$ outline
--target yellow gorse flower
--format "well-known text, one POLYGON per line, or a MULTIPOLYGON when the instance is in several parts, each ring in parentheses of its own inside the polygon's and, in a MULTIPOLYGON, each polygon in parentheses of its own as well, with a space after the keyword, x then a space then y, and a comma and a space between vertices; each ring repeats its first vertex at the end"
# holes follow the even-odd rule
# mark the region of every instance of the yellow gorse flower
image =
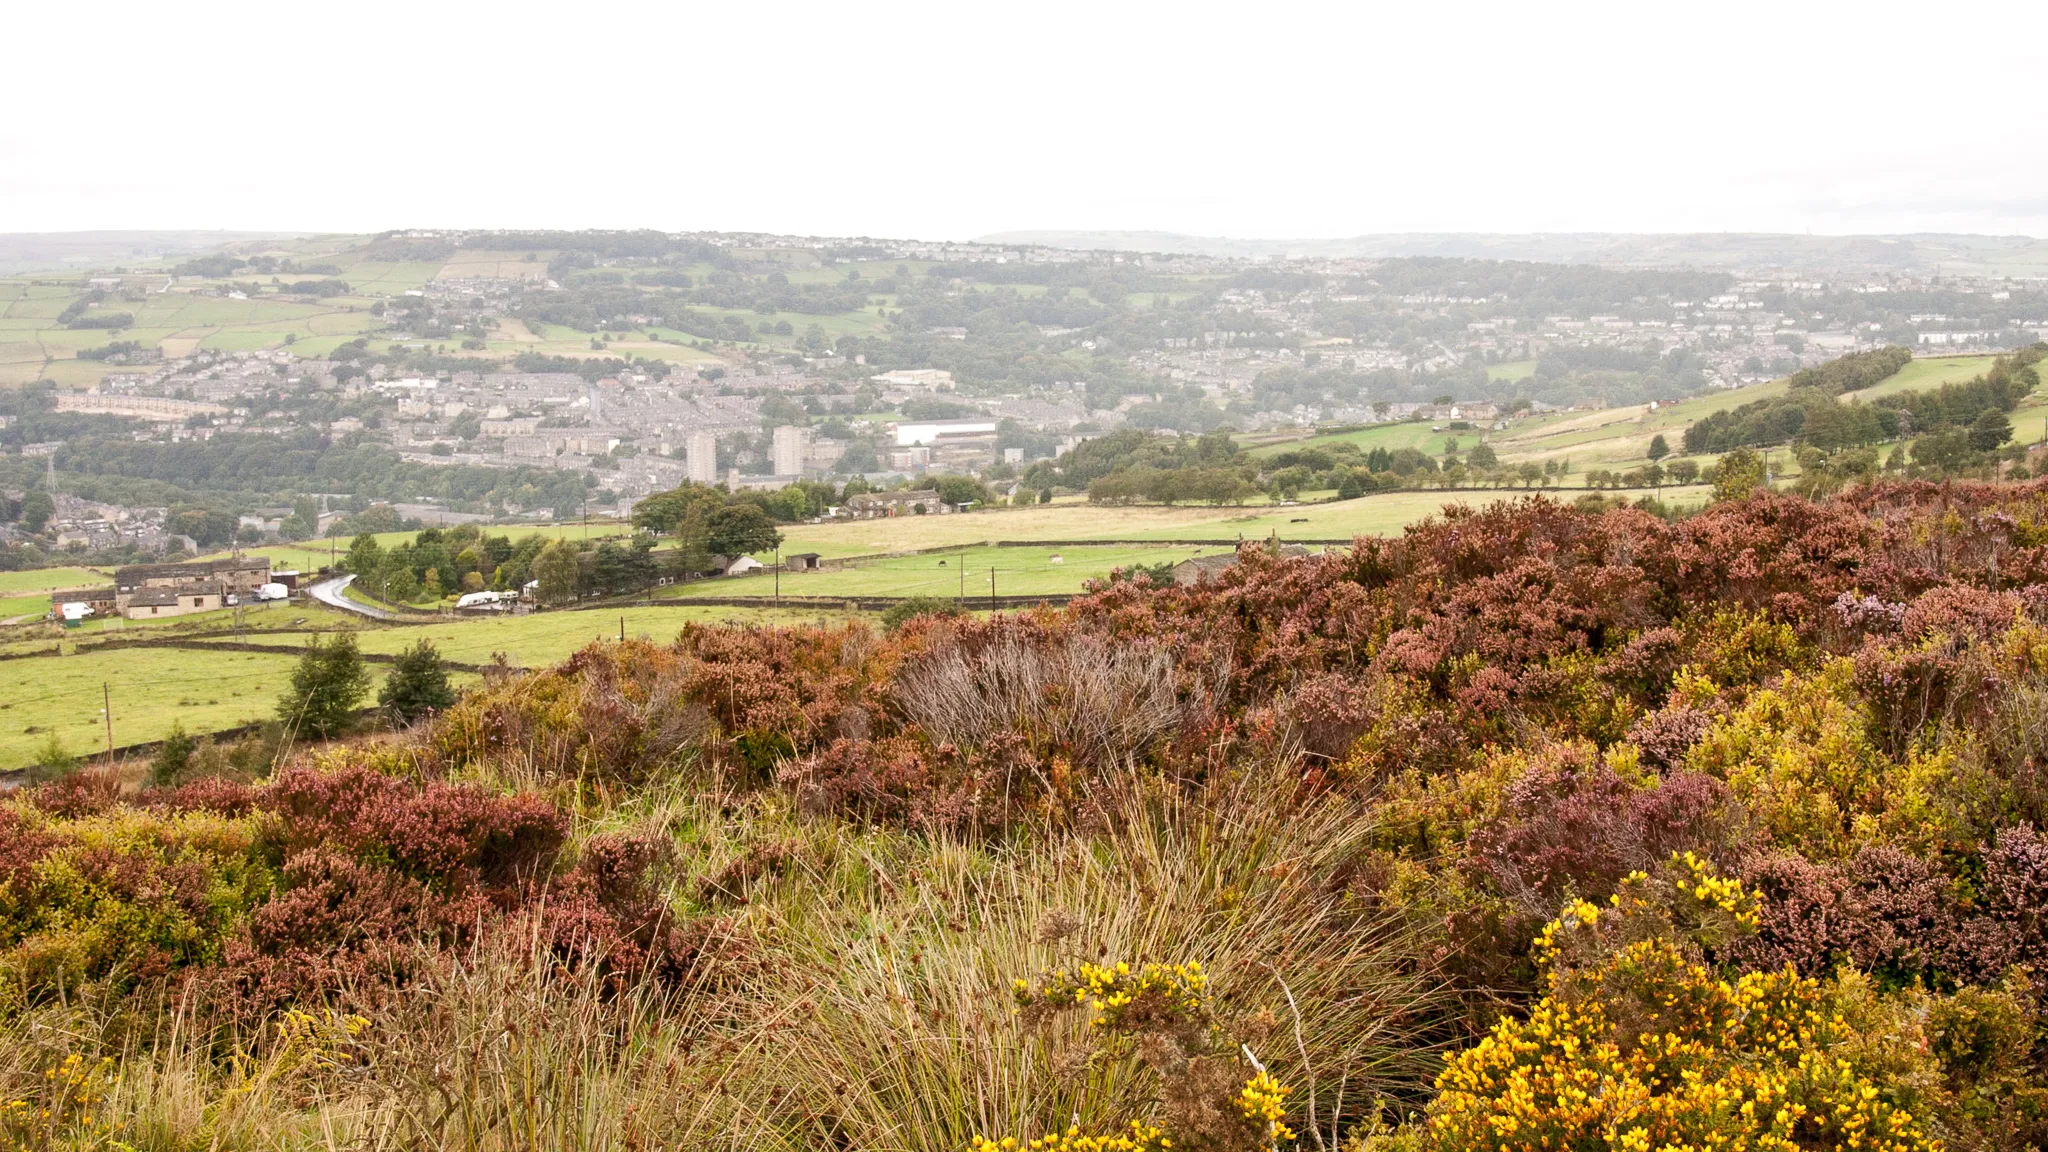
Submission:
POLYGON ((1129 1008, 1140 1001, 1195 1013, 1207 1007, 1207 977, 1198 960, 1179 964, 1146 963, 1135 970, 1127 961, 1104 966, 1083 962, 1072 975, 1062 968, 1044 976, 1035 992, 1029 983, 1019 979, 1013 985, 1020 1007, 1036 1005, 1063 1006, 1087 1005, 1096 1011, 1095 1026, 1114 1029, 1122 1023, 1129 1008))
MULTIPOLYGON (((1627 875, 1605 908, 1580 898, 1566 905, 1555 919, 1545 925, 1533 943, 1538 962, 1549 966, 1557 960, 1567 939, 1581 932, 1599 933, 1608 925, 1653 911, 1653 880, 1649 874, 1638 869, 1627 875)), ((1695 914, 1711 910, 1730 916, 1741 929, 1753 929, 1757 922, 1757 899, 1735 879, 1715 875, 1710 864, 1690 851, 1672 854, 1667 877, 1672 901, 1679 906, 1678 911, 1695 914)))
POLYGON ((1285 1115, 1284 1099, 1292 1089, 1280 1083, 1266 1071, 1260 1071, 1244 1085, 1234 1101, 1246 1119, 1266 1125, 1269 1141, 1292 1140, 1296 1134, 1282 1122, 1285 1115))
POLYGON ((977 1135, 972 1142, 972 1152, 1169 1152, 1173 1145, 1160 1128, 1133 1120, 1128 1133, 1108 1135, 1083 1133, 1077 1126, 1020 1144, 1014 1137, 1006 1137, 996 1141, 977 1135))
POLYGON ((1601 974, 1638 990, 1639 1002, 1657 1004, 1661 1031, 1616 1030, 1600 1001, 1573 1003, 1548 996, 1524 1020, 1503 1020, 1478 1044, 1453 1058, 1440 1077, 1427 1124, 1437 1147, 1514 1152, 1524 1149, 1605 1146, 1649 1152, 1796 1152, 1808 1138, 1860 1152, 1938 1152, 1941 1144, 1924 1133, 1910 1113, 1885 1105, 1877 1089, 1828 1052, 1837 1023, 1824 1012, 1820 985, 1789 970, 1720 980, 1664 939, 1631 944, 1606 961, 1601 974))

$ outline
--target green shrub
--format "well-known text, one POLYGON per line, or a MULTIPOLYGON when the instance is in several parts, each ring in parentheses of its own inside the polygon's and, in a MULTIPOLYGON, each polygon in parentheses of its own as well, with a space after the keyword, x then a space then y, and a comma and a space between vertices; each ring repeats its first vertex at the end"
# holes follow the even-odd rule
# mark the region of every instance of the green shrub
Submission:
POLYGON ((960 610, 952 601, 930 596, 912 596, 899 601, 886 609, 882 615, 882 622, 886 631, 895 632, 910 620, 925 616, 954 617, 960 615, 960 610))

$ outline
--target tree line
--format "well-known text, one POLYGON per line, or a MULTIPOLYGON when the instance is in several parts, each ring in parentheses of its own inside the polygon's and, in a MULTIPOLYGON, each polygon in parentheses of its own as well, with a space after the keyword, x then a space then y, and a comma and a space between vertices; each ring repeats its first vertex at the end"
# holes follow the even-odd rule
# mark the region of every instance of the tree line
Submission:
MULTIPOLYGON (((1784 396, 1763 399, 1709 415, 1688 426, 1683 437, 1687 453, 1724 452, 1740 447, 1759 447, 1798 442, 1829 451, 1956 429, 1978 429, 1986 437, 2003 425, 2010 436, 2006 418, 2039 383, 2037 364, 2048 351, 2048 344, 2039 344, 1998 358, 1983 376, 1929 390, 1904 391, 1868 401, 1844 404, 1835 399, 1834 387, 1844 382, 1867 388, 1871 371, 1897 359, 1893 356, 1818 375, 1784 396)), ((2002 437, 1980 451, 1996 449, 2002 437)))

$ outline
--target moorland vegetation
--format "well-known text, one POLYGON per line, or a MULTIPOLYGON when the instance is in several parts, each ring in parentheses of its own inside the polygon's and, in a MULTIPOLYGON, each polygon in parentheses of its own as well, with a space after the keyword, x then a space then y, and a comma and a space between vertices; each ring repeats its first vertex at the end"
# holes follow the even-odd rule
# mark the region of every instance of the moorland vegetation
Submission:
POLYGON ((2048 484, 1869 482, 1824 499, 1744 490, 1678 520, 1599 499, 1462 508, 1348 550, 1288 559, 1253 546, 1232 569, 1184 587, 1133 574, 1056 610, 809 628, 688 627, 674 643, 604 642, 545 672, 500 672, 403 731, 300 750, 266 765, 214 755, 143 790, 81 770, 0 802, 0 1134, 29 1147, 662 1147, 1172 1149, 2026 1149, 2048 1141, 2048 835, 2048 484))

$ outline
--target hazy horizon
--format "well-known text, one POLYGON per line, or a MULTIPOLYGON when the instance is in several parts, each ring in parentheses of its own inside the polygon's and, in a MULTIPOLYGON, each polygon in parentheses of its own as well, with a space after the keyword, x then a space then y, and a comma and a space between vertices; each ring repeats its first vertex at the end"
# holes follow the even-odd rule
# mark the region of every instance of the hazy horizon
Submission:
POLYGON ((51 6, 13 14, 20 42, 71 46, 17 60, 17 91, 50 93, 51 115, 11 117, 0 129, 0 231, 211 229, 365 232, 396 226, 626 228, 958 239, 1014 231, 1145 231, 1258 240, 1420 233, 2048 234, 2048 156, 2027 140, 2048 16, 2040 8, 1970 3, 1943 12, 1952 34, 1931 47, 1911 7, 1734 5, 1706 20, 1616 4, 1559 12, 1488 6, 1388 11, 1281 4, 1245 21, 1153 5, 1069 5, 968 15, 924 3, 881 10, 810 6, 772 23, 740 10, 620 4, 539 31, 526 21, 416 5, 365 4, 345 22, 241 2, 133 9, 109 20, 51 6))

